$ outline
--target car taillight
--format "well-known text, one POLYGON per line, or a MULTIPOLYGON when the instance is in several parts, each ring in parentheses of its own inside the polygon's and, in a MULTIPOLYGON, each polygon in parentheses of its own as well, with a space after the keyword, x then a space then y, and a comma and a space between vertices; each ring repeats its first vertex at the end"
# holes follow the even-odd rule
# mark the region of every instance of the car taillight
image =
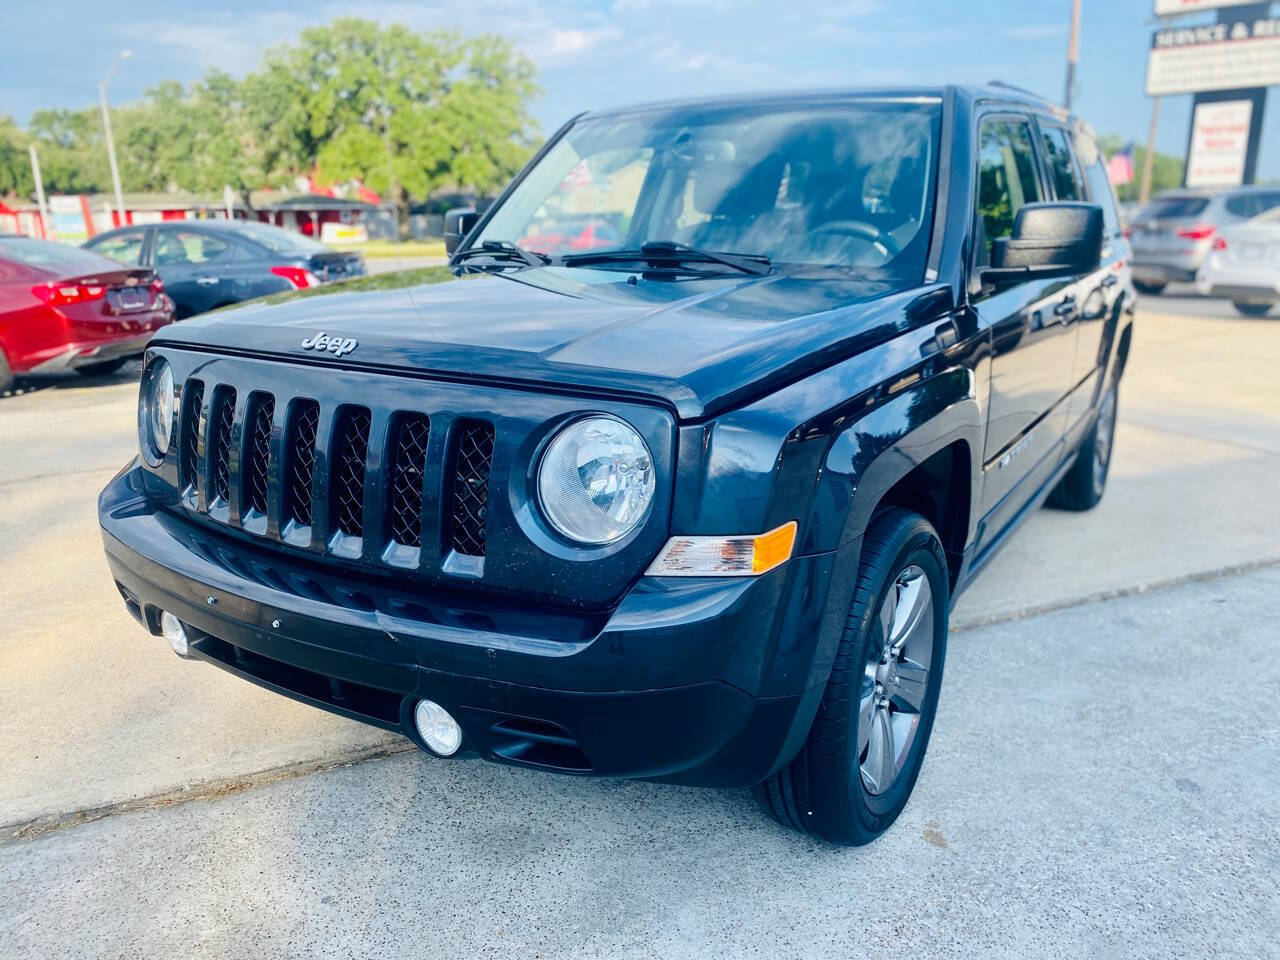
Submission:
POLYGON ((1224 251, 1229 247, 1224 237, 1219 236, 1214 239, 1212 246, 1212 249, 1216 251, 1224 251))
POLYGON ((45 303, 54 306, 60 306, 92 301, 102 298, 107 290, 104 286, 73 283, 63 283, 51 282, 31 287, 32 294, 45 303))
POLYGON ((1213 226, 1205 224, 1200 224, 1190 227, 1181 228, 1176 231, 1176 235, 1180 238, 1191 240, 1201 240, 1206 239, 1214 234, 1215 230, 1213 226))
POLYGON ((319 285, 319 279, 306 268, 287 266, 272 266, 270 269, 272 274, 285 278, 295 289, 302 289, 319 285))

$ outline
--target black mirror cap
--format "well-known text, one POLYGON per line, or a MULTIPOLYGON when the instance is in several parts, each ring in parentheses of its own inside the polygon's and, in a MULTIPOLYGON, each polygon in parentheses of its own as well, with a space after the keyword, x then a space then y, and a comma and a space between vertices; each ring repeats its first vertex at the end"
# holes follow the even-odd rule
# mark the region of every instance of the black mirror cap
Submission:
POLYGON ((995 240, 992 253, 992 273, 1001 277, 1014 271, 1025 278, 1076 275, 1092 272, 1100 267, 1104 233, 1104 221, 1101 206, 1078 202, 1029 203, 1020 208, 1016 216, 1011 237, 995 240))
POLYGON ((447 254, 452 255, 458 248, 479 219, 478 211, 473 207, 461 207, 448 210, 444 216, 444 222, 443 235, 447 254))

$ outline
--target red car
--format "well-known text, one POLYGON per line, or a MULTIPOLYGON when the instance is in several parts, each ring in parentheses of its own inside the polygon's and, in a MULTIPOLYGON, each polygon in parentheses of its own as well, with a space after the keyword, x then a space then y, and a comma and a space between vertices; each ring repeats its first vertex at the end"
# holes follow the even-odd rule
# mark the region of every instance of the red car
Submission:
POLYGON ((173 321, 173 305, 156 274, 150 269, 129 268, 90 251, 21 236, 0 236, 0 392, 10 388, 17 375, 73 369, 84 374, 110 373, 141 352, 155 331, 173 321))

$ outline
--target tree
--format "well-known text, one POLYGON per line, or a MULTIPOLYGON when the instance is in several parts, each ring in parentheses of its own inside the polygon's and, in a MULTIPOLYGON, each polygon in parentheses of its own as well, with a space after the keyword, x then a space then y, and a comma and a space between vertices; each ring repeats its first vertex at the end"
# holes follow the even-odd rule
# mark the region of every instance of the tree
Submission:
MULTIPOLYGON (((343 19, 304 31, 298 43, 269 51, 261 68, 241 81, 215 69, 189 89, 171 81, 150 89, 142 101, 111 109, 122 183, 125 191, 187 191, 218 195, 229 184, 249 206, 252 190, 284 184, 313 173, 326 184, 358 179, 396 203, 403 214, 410 202, 444 188, 494 192, 518 170, 533 149, 537 132, 526 105, 538 92, 533 64, 503 38, 490 35, 468 38, 450 32, 419 32, 357 19, 343 19)), ((28 139, 38 144, 46 187, 50 193, 102 192, 111 189, 100 114, 94 105, 81 110, 36 111, 25 134, 0 117, 0 190, 30 192, 30 172, 24 156, 28 139)))
POLYGON ((403 212, 411 198, 423 198, 443 187, 473 188, 483 193, 494 190, 517 171, 532 150, 536 130, 527 110, 527 101, 537 93, 533 64, 499 36, 468 38, 446 32, 417 33, 402 26, 383 27, 365 20, 344 19, 304 31, 299 44, 270 53, 262 73, 246 82, 257 89, 254 100, 268 100, 278 108, 268 135, 273 155, 299 163, 313 158, 321 181, 336 182, 356 178, 395 201, 403 212))
POLYGON ((0 196, 11 195, 27 196, 35 189, 28 153, 28 138, 8 116, 0 115, 0 196))

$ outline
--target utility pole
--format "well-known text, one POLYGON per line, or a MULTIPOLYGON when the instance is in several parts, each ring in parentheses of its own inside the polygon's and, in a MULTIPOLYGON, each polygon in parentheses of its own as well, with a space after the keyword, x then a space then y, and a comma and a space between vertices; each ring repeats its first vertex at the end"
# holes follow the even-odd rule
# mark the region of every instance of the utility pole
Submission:
POLYGON ((1078 60, 1079 38, 1082 0, 1072 0, 1072 7, 1065 84, 1063 102, 1066 109, 1070 113, 1072 102, 1075 71, 1078 60))
POLYGON ((49 213, 35 144, 31 143, 29 147, 29 155, 40 214, 44 239, 52 240, 54 235, 52 222, 49 213))
MULTIPOLYGON (((115 197, 117 213, 122 227, 126 222, 121 183, 110 120, 107 97, 107 89, 117 70, 118 63, 113 63, 106 77, 99 85, 99 96, 104 128, 105 140, 107 147, 115 197)), ((120 60, 128 60, 131 56, 131 50, 123 50, 120 55, 120 60)))
POLYGON ((1152 110, 1146 149, 1144 157, 1139 196, 1139 204, 1144 207, 1149 201, 1150 197, 1154 158, 1156 150, 1156 140, 1158 125, 1159 109, 1161 98, 1155 95, 1152 99, 1152 110))

